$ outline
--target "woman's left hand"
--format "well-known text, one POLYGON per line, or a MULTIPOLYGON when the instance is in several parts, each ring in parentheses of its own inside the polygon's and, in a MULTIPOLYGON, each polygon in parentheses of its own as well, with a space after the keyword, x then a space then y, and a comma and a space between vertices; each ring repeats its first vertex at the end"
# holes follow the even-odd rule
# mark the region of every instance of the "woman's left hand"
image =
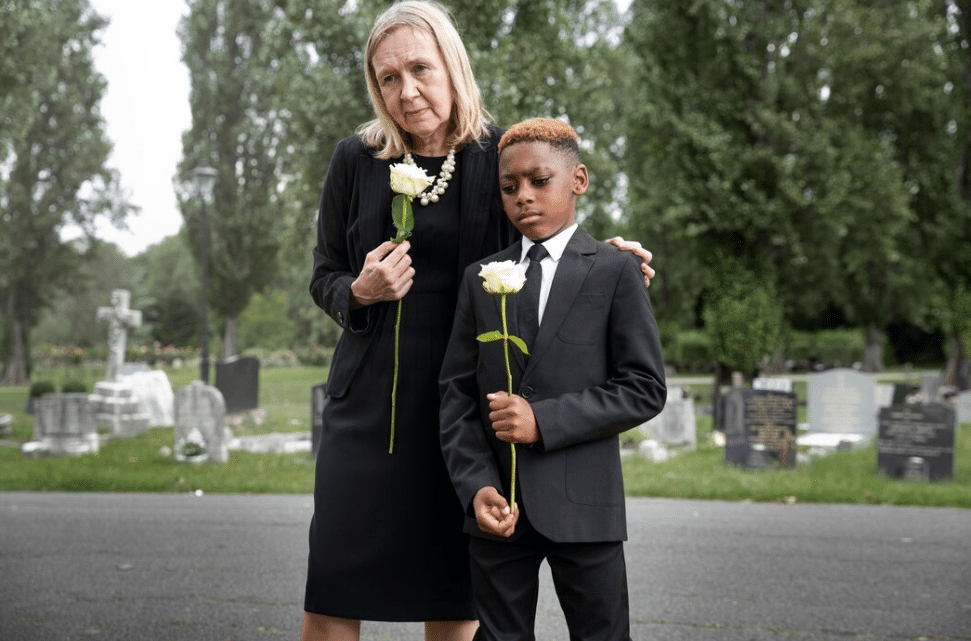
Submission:
POLYGON ((649 266, 653 256, 650 251, 642 247, 641 243, 634 241, 626 241, 621 237, 617 236, 606 241, 622 250, 631 251, 642 260, 641 269, 644 276, 645 286, 649 287, 651 280, 656 274, 655 270, 649 266))

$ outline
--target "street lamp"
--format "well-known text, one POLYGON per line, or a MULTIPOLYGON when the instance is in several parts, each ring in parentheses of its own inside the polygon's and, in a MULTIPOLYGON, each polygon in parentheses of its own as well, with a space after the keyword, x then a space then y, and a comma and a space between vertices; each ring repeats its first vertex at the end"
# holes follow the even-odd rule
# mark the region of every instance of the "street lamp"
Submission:
POLYGON ((207 217, 207 202, 212 199, 218 171, 210 166, 204 165, 194 169, 193 173, 198 195, 202 203, 201 230, 201 290, 202 294, 201 341, 201 380, 208 385, 209 381, 209 338, 208 315, 208 261, 209 229, 207 217))

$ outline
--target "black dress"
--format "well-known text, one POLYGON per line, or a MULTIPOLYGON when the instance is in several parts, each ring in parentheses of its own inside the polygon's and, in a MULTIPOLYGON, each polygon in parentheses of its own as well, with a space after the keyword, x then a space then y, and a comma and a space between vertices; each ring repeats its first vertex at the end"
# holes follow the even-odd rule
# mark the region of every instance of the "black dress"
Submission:
MULTIPOLYGON (((396 431, 393 455, 388 453, 392 386, 394 322, 397 303, 380 303, 371 309, 372 327, 367 351, 344 396, 327 400, 317 461, 314 496, 315 512, 310 531, 310 552, 305 609, 310 612, 353 619, 395 621, 462 620, 475 618, 471 601, 467 541, 462 531, 464 517, 448 476, 440 450, 438 377, 451 328, 457 290, 460 184, 460 170, 456 171, 440 202, 422 206, 415 200, 415 227, 409 252, 416 272, 412 288, 403 300, 400 340, 396 431)), ((444 158, 415 158, 430 176, 437 176, 444 158)), ((394 236, 389 208, 385 239, 394 236)), ((455 161, 462 164, 462 151, 455 161)))

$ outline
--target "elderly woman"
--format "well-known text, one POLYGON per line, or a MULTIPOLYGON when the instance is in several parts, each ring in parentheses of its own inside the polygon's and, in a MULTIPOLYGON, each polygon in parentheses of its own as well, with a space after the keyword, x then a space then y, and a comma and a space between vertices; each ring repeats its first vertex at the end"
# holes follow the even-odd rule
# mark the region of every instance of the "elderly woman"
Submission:
MULTIPOLYGON (((316 470, 303 639, 358 639, 361 620, 424 621, 427 640, 470 640, 476 628, 470 594, 467 539, 462 532, 463 514, 446 472, 438 440, 439 393, 437 380, 451 326, 459 277, 464 267, 511 244, 516 236, 504 213, 498 188, 496 146, 502 130, 491 124, 472 73, 465 48, 446 11, 431 1, 405 1, 394 4, 378 18, 366 46, 367 84, 377 118, 337 146, 322 190, 311 290, 314 301, 344 329, 331 363, 316 470), (417 166, 436 179, 427 192, 414 200, 415 226, 410 241, 392 243, 390 166, 398 161, 417 166), (393 451, 389 454, 397 302, 402 298, 393 451)), ((642 257, 646 281, 652 276, 649 253, 629 245, 642 257)))

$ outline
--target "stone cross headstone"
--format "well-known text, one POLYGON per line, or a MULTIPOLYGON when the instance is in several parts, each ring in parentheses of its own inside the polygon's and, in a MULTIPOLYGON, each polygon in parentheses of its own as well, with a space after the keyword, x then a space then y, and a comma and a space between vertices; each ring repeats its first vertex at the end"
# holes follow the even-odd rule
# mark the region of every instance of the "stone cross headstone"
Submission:
POLYGON ((868 440, 876 436, 877 426, 875 384, 871 377, 851 369, 842 368, 809 375, 807 379, 807 402, 809 430, 815 433, 826 433, 860 435, 868 440))
POLYGON ((681 387, 670 387, 668 391, 665 405, 661 412, 652 419, 638 426, 639 431, 646 436, 666 445, 686 446, 690 449, 695 449, 697 445, 696 420, 693 400, 689 394, 685 394, 681 387))
POLYGON ((911 404, 880 409, 877 468, 892 477, 913 480, 934 481, 953 478, 953 467, 955 436, 955 409, 946 403, 911 404))
POLYGON ((235 356, 216 363, 215 385, 223 395, 227 414, 235 414, 259 407, 259 377, 260 361, 256 358, 235 356))
POLYGON ((953 400, 956 413, 956 421, 958 425, 968 422, 971 422, 971 390, 967 390, 957 393, 953 400))
POLYGON ((87 394, 77 393, 67 394, 45 394, 38 399, 35 414, 35 429, 33 441, 25 444, 21 450, 25 453, 43 452, 57 455, 76 455, 99 452, 99 439, 94 409, 87 394))
POLYGON ((130 291, 117 289, 112 291, 111 298, 112 307, 99 307, 97 313, 97 320, 109 323, 108 351, 106 381, 115 382, 122 370, 125 355, 127 340, 127 331, 141 325, 142 316, 141 312, 129 309, 130 291))
POLYGON ((726 394, 724 404, 725 422, 725 462, 752 468, 761 468, 774 461, 784 467, 795 467, 796 458, 797 398, 796 393, 742 388, 733 388, 726 394))
POLYGON ((225 406, 223 398, 219 390, 200 381, 196 381, 179 389, 175 397, 175 419, 174 436, 176 461, 204 461, 224 463, 228 460, 228 443, 230 439, 225 421, 225 406))

